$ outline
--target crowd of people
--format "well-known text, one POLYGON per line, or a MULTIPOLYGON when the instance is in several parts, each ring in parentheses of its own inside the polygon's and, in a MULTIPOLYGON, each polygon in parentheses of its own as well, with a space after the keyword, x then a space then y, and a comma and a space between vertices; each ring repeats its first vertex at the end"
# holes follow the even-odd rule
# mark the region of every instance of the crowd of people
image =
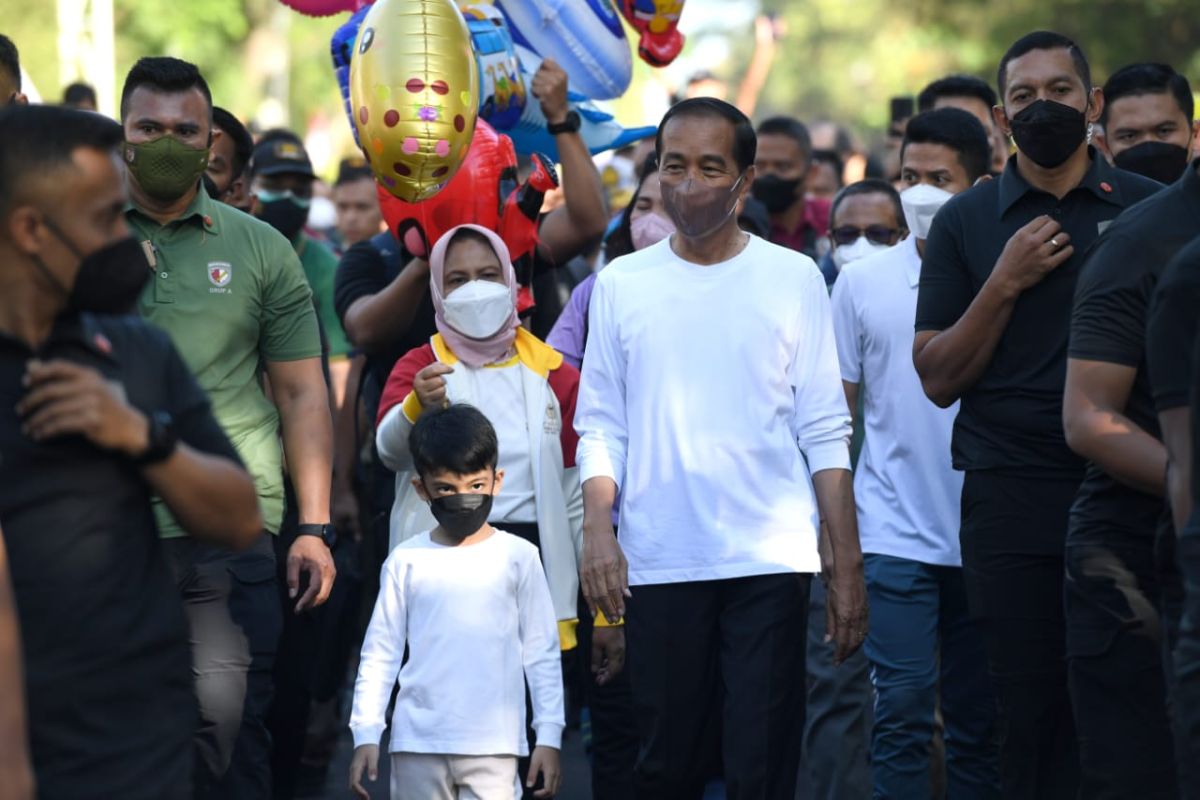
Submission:
POLYGON ((350 157, 326 188, 297 132, 251 129, 215 101, 199 69, 173 57, 142 57, 124 78, 118 122, 99 114, 86 84, 68 86, 62 106, 26 104, 15 43, 0 41, 0 798, 292 799, 321 783, 347 726, 355 748, 340 794, 368 798, 386 767, 393 799, 553 797, 568 782, 588 783, 595 800, 925 798, 1200 798, 1200 447, 1192 411, 1200 401, 1200 133, 1188 80, 1166 64, 1131 63, 1097 86, 1081 45, 1047 30, 1020 37, 999 60, 996 81, 945 75, 894 107, 887 148, 865 159, 839 126, 777 115, 760 121, 697 88, 666 111, 653 138, 617 153, 628 187, 602 179, 568 106, 568 75, 546 60, 532 84, 560 152, 561 189, 544 204, 531 274, 521 275, 501 234, 466 218, 416 258, 384 223, 370 166, 350 157), (562 739, 577 726, 585 733, 591 777, 563 771, 562 739))

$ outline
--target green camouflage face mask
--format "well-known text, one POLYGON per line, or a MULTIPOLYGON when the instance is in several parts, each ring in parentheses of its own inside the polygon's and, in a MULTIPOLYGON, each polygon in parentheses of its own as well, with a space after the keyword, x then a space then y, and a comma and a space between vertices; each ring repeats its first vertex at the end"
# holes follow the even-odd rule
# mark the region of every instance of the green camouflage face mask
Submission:
POLYGON ((124 159, 137 184, 147 195, 158 200, 169 201, 180 198, 195 185, 208 166, 209 148, 192 148, 172 136, 163 136, 152 141, 139 144, 126 142, 124 146, 124 159))

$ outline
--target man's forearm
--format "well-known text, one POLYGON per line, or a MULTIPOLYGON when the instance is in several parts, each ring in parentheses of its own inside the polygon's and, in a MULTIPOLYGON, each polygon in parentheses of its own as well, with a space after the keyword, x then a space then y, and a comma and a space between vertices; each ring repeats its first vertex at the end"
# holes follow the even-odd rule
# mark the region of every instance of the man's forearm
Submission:
MULTIPOLYGON (((7 558, 2 533, 0 533, 0 776, 6 781, 33 781, 29 766, 20 633, 16 608, 12 595, 7 558)), ((13 792, 30 787, 8 786, 7 790, 13 792)), ((1 795, 4 787, 0 787, 1 795)))
POLYGON ((343 404, 335 411, 334 432, 335 440, 333 474, 333 482, 345 487, 352 487, 358 449, 357 430, 358 399, 359 389, 365 358, 359 354, 351 360, 343 404))
POLYGON ((862 575, 863 561, 858 532, 852 477, 852 472, 844 469, 829 469, 814 473, 812 477, 822 528, 828 532, 827 539, 830 579, 849 578, 862 575))
POLYGON ((584 534, 586 538, 589 523, 602 522, 611 525, 612 513, 616 499, 617 485, 611 478, 600 476, 590 478, 582 485, 584 512, 584 534))
POLYGON ((1079 420, 1068 428, 1068 444, 1075 453, 1093 462, 1113 478, 1137 490, 1160 497, 1166 494, 1166 481, 1167 451, 1162 443, 1147 433, 1121 413, 1097 408, 1089 411, 1079 420))
POLYGON ((169 459, 144 469, 144 476, 185 531, 193 537, 217 545, 238 549, 248 546, 262 533, 263 523, 254 482, 244 469, 229 459, 201 452, 180 443, 169 459))
POLYGON ((357 346, 368 352, 375 353, 387 349, 392 342, 404 335, 411 326, 426 294, 429 290, 429 273, 427 268, 420 268, 415 260, 410 262, 390 284, 376 294, 357 299, 345 313, 344 326, 348 338, 357 346))
POLYGON ((1003 292, 993 281, 988 280, 960 319, 948 329, 938 332, 922 344, 922 334, 918 332, 914 355, 914 363, 926 394, 933 402, 942 407, 948 407, 980 379, 987 367, 1011 317, 1016 298, 1003 292))
POLYGON ((277 390, 276 401, 280 412, 284 451, 292 484, 296 494, 300 524, 324 524, 330 521, 330 497, 332 470, 333 439, 331 415, 322 384, 290 393, 277 390))

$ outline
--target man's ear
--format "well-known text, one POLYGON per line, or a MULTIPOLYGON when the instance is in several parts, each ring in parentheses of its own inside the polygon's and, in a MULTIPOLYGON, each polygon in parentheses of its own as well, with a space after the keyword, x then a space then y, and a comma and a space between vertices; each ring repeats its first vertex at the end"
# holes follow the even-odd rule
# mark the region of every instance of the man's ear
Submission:
POLYGON ((419 476, 411 478, 411 482, 419 497, 424 502, 429 503, 431 499, 425 487, 421 478, 419 476))
POLYGON ((32 206, 18 206, 10 212, 5 224, 9 238, 17 249, 28 256, 40 252, 42 245, 41 229, 43 226, 40 212, 32 206))
POLYGON ((1093 87, 1088 96, 1088 107, 1085 112, 1087 117, 1087 121, 1091 123, 1097 123, 1101 118, 1105 104, 1105 99, 1101 87, 1093 87))

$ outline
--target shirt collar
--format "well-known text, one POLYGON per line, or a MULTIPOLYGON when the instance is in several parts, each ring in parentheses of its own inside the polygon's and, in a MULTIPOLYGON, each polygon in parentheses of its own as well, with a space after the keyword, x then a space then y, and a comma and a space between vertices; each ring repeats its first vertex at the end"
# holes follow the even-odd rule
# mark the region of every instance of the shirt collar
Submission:
MULTIPOLYGON (((1088 151, 1090 166, 1077 187, 1087 190, 1100 199, 1120 207, 1125 205, 1115 169, 1090 145, 1088 151)), ((1017 167, 1017 155, 1013 154, 1010 158, 999 180, 999 199, 998 212, 1001 217, 1026 194, 1037 190, 1021 175, 1017 167)))
MULTIPOLYGON (((218 233, 216 206, 217 202, 209 197, 202 181, 196 195, 186 209, 176 219, 167 224, 177 224, 194 219, 203 227, 206 232, 214 234, 218 233)), ((130 200, 125 203, 125 213, 135 212, 142 216, 149 216, 130 200)))

